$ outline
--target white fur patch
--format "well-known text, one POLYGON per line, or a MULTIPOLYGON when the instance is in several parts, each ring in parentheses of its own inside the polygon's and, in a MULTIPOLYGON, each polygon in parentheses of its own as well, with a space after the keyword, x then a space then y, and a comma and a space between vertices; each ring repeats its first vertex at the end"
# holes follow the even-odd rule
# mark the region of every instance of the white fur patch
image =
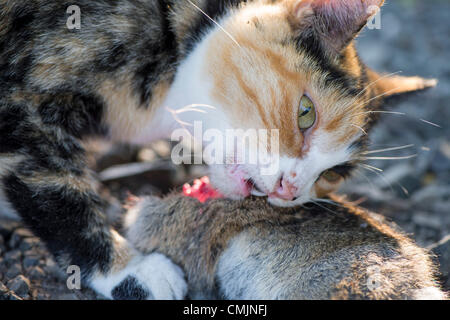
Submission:
POLYGON ((216 273, 220 283, 222 292, 227 299, 261 300, 274 300, 279 298, 280 294, 286 289, 276 276, 266 270, 266 266, 262 266, 260 260, 251 258, 253 251, 251 247, 252 241, 244 232, 231 240, 228 247, 220 257, 216 273))
POLYGON ((19 216, 6 199, 5 195, 2 189, 0 187, 0 217, 4 217, 15 220, 19 220, 20 218, 19 216))
POLYGON ((193 135, 192 129, 195 120, 203 123, 203 129, 205 130, 214 128, 222 131, 230 126, 227 125, 227 119, 220 105, 210 97, 212 85, 211 80, 205 72, 203 67, 207 52, 208 40, 209 36, 205 36, 205 38, 199 43, 191 54, 183 61, 179 67, 174 80, 166 97, 162 103, 157 109, 154 117, 147 127, 137 136, 131 140, 136 143, 147 143, 156 139, 166 138, 170 138, 174 130, 179 129, 185 129, 193 135))
MULTIPOLYGON (((16 211, 15 211, 11 205, 7 200, 1 185, 0 186, 0 217, 5 217, 10 219, 19 220, 20 218, 16 211)), ((0 178, 6 176, 13 166, 17 163, 24 159, 22 156, 17 156, 13 157, 0 157, 0 178)))
POLYGON ((187 291, 187 285, 184 279, 183 271, 165 256, 158 253, 154 253, 147 256, 139 256, 133 259, 126 268, 115 274, 107 276, 98 276, 91 280, 91 287, 108 298, 112 298, 111 293, 116 286, 128 276, 135 277, 138 282, 149 289, 154 299, 159 300, 179 300, 185 298, 187 291))
POLYGON ((445 300, 445 294, 439 289, 435 287, 426 287, 428 288, 424 288, 416 290, 415 290, 414 294, 414 298, 417 300, 445 300))

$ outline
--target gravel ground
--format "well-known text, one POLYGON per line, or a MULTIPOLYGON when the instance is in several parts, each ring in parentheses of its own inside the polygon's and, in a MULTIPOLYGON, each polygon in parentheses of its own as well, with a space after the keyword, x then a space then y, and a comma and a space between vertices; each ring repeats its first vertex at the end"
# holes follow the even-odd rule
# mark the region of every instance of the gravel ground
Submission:
MULTIPOLYGON (((379 154, 379 156, 401 156, 418 154, 414 159, 375 161, 367 163, 384 170, 378 174, 362 169, 341 190, 351 199, 361 201, 363 206, 382 213, 397 223, 417 241, 419 245, 432 249, 441 267, 441 279, 444 286, 450 290, 450 128, 448 124, 450 117, 450 52, 450 1, 421 1, 405 0, 389 2, 382 11, 381 30, 366 30, 361 36, 358 44, 363 59, 376 70, 388 72, 402 71, 403 75, 416 75, 439 79, 438 87, 388 108, 405 113, 403 116, 388 114, 382 116, 378 125, 371 134, 372 141, 371 150, 413 144, 411 148, 379 154), (425 120, 440 126, 431 125, 425 120)), ((44 246, 19 222, 0 219, 0 299, 102 299, 89 289, 69 290, 66 285, 67 275, 60 271, 44 246)), ((163 194, 171 189, 205 173, 204 167, 174 167, 168 159, 169 147, 167 143, 158 143, 142 150, 127 146, 116 146, 111 150, 103 143, 92 143, 92 166, 97 170, 104 181, 103 193, 107 196, 111 194, 119 199, 110 214, 112 224, 116 222, 120 212, 120 200, 126 199, 128 191, 137 195, 150 194, 163 194), (139 163, 138 169, 145 172, 129 176, 129 165, 108 170, 115 164, 139 163), (127 177, 119 178, 123 172, 127 177)))

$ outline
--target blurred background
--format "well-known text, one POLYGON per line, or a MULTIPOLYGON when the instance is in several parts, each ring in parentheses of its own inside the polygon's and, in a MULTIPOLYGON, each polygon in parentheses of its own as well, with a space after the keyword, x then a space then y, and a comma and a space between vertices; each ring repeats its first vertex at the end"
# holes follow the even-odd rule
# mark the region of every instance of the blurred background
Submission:
POLYGON ((406 231, 412 234, 420 245, 428 246, 450 234, 450 60, 450 2, 442 0, 423 1, 407 0, 392 0, 387 2, 381 13, 381 29, 366 30, 359 38, 358 45, 361 56, 370 67, 387 73, 401 71, 401 75, 417 75, 428 78, 436 78, 440 81, 437 87, 428 91, 414 95, 405 100, 389 105, 388 109, 405 115, 383 114, 375 130, 371 134, 371 150, 414 144, 411 148, 372 155, 392 157, 417 154, 417 157, 406 160, 387 160, 373 161, 368 164, 384 170, 378 174, 365 170, 354 177, 342 191, 354 197, 367 197, 367 201, 362 205, 375 209, 396 221, 406 231))
MULTIPOLYGON (((372 155, 384 157, 398 157, 418 155, 414 158, 398 160, 390 159, 366 162, 381 171, 360 169, 346 184, 340 192, 365 207, 383 214, 396 223, 422 246, 432 249, 441 267, 440 281, 450 290, 450 126, 450 0, 389 0, 381 12, 381 29, 365 30, 359 38, 358 47, 363 60, 375 70, 388 73, 401 71, 401 75, 417 75, 428 78, 437 78, 440 84, 434 89, 412 96, 408 99, 388 106, 388 110, 400 112, 404 114, 383 114, 371 135, 370 150, 413 145, 409 148, 372 155)), ((103 184, 102 193, 114 203, 110 211, 111 222, 116 223, 122 211, 121 205, 130 193, 137 195, 164 194, 208 173, 204 166, 174 166, 170 159, 170 143, 162 141, 143 148, 126 145, 112 146, 106 143, 95 141, 87 144, 90 153, 89 162, 103 184)), ((0 221, 0 299, 96 299, 96 294, 89 290, 69 291, 66 286, 67 276, 58 269, 46 250, 18 221, 0 221)))

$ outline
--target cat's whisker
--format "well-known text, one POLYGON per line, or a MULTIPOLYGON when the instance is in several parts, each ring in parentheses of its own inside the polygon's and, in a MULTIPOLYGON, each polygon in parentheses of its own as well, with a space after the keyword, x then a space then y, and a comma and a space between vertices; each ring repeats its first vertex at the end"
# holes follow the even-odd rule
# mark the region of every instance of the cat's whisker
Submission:
MULTIPOLYGON (((355 108, 359 108, 365 105, 374 100, 389 94, 394 91, 401 87, 396 87, 376 96, 371 98, 371 99, 364 101, 362 103, 355 106, 354 107, 354 103, 356 103, 357 98, 352 99, 344 108, 350 108, 354 109, 355 108)), ((378 113, 376 112, 385 113, 392 113, 390 112, 385 112, 377 111, 371 112, 373 111, 368 111, 368 113, 378 113)), ((352 116, 354 117, 363 114, 367 113, 365 112, 361 113, 359 113, 352 116)))
POLYGON ((357 106, 355 107, 357 108, 361 107, 367 104, 372 101, 382 97, 390 94, 390 93, 395 91, 399 89, 401 87, 396 87, 394 88, 376 96, 364 102, 357 106))
POLYGON ((334 201, 330 199, 316 198, 311 199, 318 202, 320 202, 328 204, 335 205, 335 206, 344 208, 344 206, 343 206, 335 201, 334 201))
POLYGON ((400 187, 402 191, 403 191, 406 196, 409 196, 409 192, 404 186, 399 183, 397 183, 400 187))
POLYGON ((202 107, 204 108, 216 110, 217 108, 214 106, 206 104, 192 104, 185 107, 202 107))
POLYGON ((233 36, 223 27, 216 21, 205 12, 199 7, 190 0, 187 0, 190 4, 205 16, 217 26, 240 48, 241 48, 241 46, 233 36))
MULTIPOLYGON (((358 99, 363 93, 367 91, 371 86, 375 84, 379 81, 392 76, 396 74, 400 73, 403 71, 399 71, 388 74, 387 74, 370 83, 355 96, 345 107, 351 107, 358 99)), ((363 105, 371 101, 371 100, 362 103, 364 104, 361 105, 363 105)), ((386 94, 389 93, 388 91, 386 94)), ((393 89, 394 90, 397 88, 393 89)))
POLYGON ((206 111, 194 108, 186 108, 181 110, 176 111, 177 114, 180 114, 188 112, 192 112, 203 113, 203 114, 207 113, 206 111))
POLYGON ((404 160, 414 158, 418 156, 418 154, 415 154, 406 156, 390 157, 366 157, 360 158, 357 160, 404 160))
POLYGON ((362 166, 375 170, 379 172, 383 172, 383 169, 381 169, 377 167, 366 164, 361 164, 362 166))
POLYGON ((349 124, 352 126, 357 128, 361 131, 362 131, 364 135, 367 135, 367 133, 363 128, 359 126, 354 124, 349 124))
POLYGON ((360 154, 365 155, 378 153, 382 153, 384 152, 400 150, 410 148, 415 146, 414 144, 411 144, 407 145, 396 147, 381 149, 375 150, 371 150, 363 152, 360 154))
POLYGON ((394 189, 391 182, 388 181, 381 172, 379 172, 363 164, 360 164, 359 166, 369 171, 374 173, 382 180, 389 185, 390 188, 392 193, 394 194, 394 189))
POLYGON ((204 104, 190 104, 192 105, 187 105, 182 108, 175 110, 169 107, 166 107, 166 109, 172 116, 177 123, 185 130, 191 135, 187 129, 185 128, 188 127, 193 127, 193 124, 184 121, 180 119, 179 115, 188 112, 196 112, 201 113, 206 115, 207 111, 199 109, 199 108, 216 109, 216 107, 210 105, 204 104))
POLYGON ((402 115, 406 115, 406 114, 402 112, 388 111, 376 110, 372 110, 374 111, 368 111, 360 113, 355 114, 354 116, 370 114, 377 113, 387 114, 402 115))
POLYGON ((418 119, 421 121, 427 124, 434 126, 438 128, 442 128, 441 126, 430 121, 422 119, 418 119))
POLYGON ((193 138, 193 136, 190 132, 186 127, 190 127, 194 126, 190 123, 183 121, 179 118, 177 113, 176 110, 174 110, 168 107, 166 107, 166 110, 171 114, 175 121, 177 123, 180 125, 182 129, 186 131, 187 135, 193 138))
POLYGON ((379 81, 383 80, 384 79, 392 76, 402 72, 403 71, 398 71, 396 72, 391 73, 380 77, 376 80, 370 83, 355 96, 354 101, 362 94, 368 90, 366 89, 368 89, 379 81))
POLYGON ((191 104, 177 110, 175 112, 179 114, 180 113, 189 112, 191 111, 203 113, 208 113, 204 110, 198 109, 200 108, 204 108, 216 110, 216 107, 210 105, 202 104, 191 104))
POLYGON ((373 182, 369 179, 367 175, 359 169, 356 169, 356 172, 360 175, 364 177, 368 182, 372 189, 373 190, 377 189, 376 188, 373 182))
MULTIPOLYGON (((369 111, 358 113, 353 115, 353 117, 356 117, 361 115, 378 113, 383 114, 399 115, 404 116, 408 116, 406 113, 402 112, 389 111, 377 110, 371 110, 373 111, 369 111)), ((409 116, 411 119, 418 120, 422 122, 438 128, 442 128, 442 126, 438 124, 431 122, 431 121, 420 118, 419 119, 411 116, 409 116)))
MULTIPOLYGON (((377 174, 379 178, 380 178, 389 185, 392 192, 394 192, 393 188, 392 183, 387 180, 382 174, 377 172, 374 167, 369 166, 364 164, 360 164, 365 168, 368 170, 377 174)), ((409 196, 409 192, 401 183, 394 181, 395 184, 399 186, 403 193, 407 196, 409 196)))
POLYGON ((329 212, 335 214, 336 214, 338 213, 334 211, 324 206, 323 206, 317 202, 311 199, 310 202, 329 212))

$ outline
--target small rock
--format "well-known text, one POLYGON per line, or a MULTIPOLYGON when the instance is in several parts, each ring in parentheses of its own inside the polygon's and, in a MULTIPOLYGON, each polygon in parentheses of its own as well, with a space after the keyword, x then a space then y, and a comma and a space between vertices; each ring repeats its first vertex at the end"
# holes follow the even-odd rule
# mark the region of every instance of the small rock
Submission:
POLYGON ((152 144, 151 147, 161 158, 166 158, 170 156, 171 151, 171 147, 169 143, 165 141, 161 140, 162 141, 158 141, 152 144))
POLYGON ((8 266, 20 261, 22 254, 19 250, 12 250, 14 251, 9 251, 4 254, 4 260, 6 265, 8 266))
POLYGON ((13 234, 10 239, 8 243, 9 247, 14 249, 18 247, 22 239, 20 236, 13 234))
POLYGON ((431 166, 433 171, 438 173, 443 172, 450 170, 450 144, 447 142, 445 142, 441 144, 439 148, 434 155, 434 156, 431 162, 431 166))
POLYGON ((30 288, 30 283, 29 279, 28 279, 22 275, 20 275, 15 278, 9 281, 8 281, 7 285, 10 290, 14 291, 18 296, 23 297, 27 296, 29 292, 30 288))
POLYGON ((38 238, 32 237, 31 238, 27 238, 23 239, 19 247, 20 250, 22 251, 26 251, 32 249, 38 245, 40 241, 39 240, 38 238))
POLYGON ((18 235, 23 238, 35 237, 34 236, 30 229, 24 228, 17 228, 14 232, 14 234, 18 235))
POLYGON ((43 267, 44 272, 45 272, 51 276, 63 281, 67 280, 67 276, 56 263, 53 259, 49 258, 48 257, 45 264, 43 267))
POLYGON ((4 237, 6 238, 10 236, 17 227, 18 229, 19 223, 20 222, 7 219, 0 219, 0 234, 4 237))
POLYGON ((37 293, 36 298, 36 300, 49 300, 50 295, 45 293, 37 293))
POLYGON ((156 160, 157 158, 156 152, 154 150, 147 148, 143 148, 145 149, 140 150, 138 154, 138 160, 141 162, 151 162, 156 160))
POLYGON ((12 235, 9 242, 9 246, 12 248, 18 248, 24 238, 34 237, 33 236, 33 234, 27 229, 23 228, 19 228, 15 230, 12 235))
POLYGON ((20 264, 19 263, 15 263, 8 267, 7 271, 5 275, 5 278, 8 279, 12 279, 16 277, 22 273, 22 268, 20 264))
POLYGON ((24 259, 23 260, 23 266, 26 270, 27 269, 31 267, 39 265, 40 260, 40 256, 36 255, 26 255, 24 259))
POLYGON ((7 287, 0 281, 0 295, 3 294, 7 293, 9 291, 7 287))
POLYGON ((441 227, 442 222, 440 218, 436 215, 429 214, 420 212, 418 212, 414 214, 412 218, 413 222, 420 226, 423 226, 436 229, 438 231, 441 227))
POLYGON ((45 277, 45 273, 43 269, 37 266, 30 269, 27 274, 30 278, 38 280, 38 279, 42 279, 45 277))
POLYGON ((8 295, 9 296, 9 300, 22 300, 24 299, 18 296, 18 295, 13 292, 9 292, 8 295))
POLYGON ((440 199, 450 193, 450 187, 448 186, 432 184, 432 185, 427 186, 418 191, 413 194, 411 198, 413 202, 417 204, 430 203, 431 201, 435 201, 440 199))

